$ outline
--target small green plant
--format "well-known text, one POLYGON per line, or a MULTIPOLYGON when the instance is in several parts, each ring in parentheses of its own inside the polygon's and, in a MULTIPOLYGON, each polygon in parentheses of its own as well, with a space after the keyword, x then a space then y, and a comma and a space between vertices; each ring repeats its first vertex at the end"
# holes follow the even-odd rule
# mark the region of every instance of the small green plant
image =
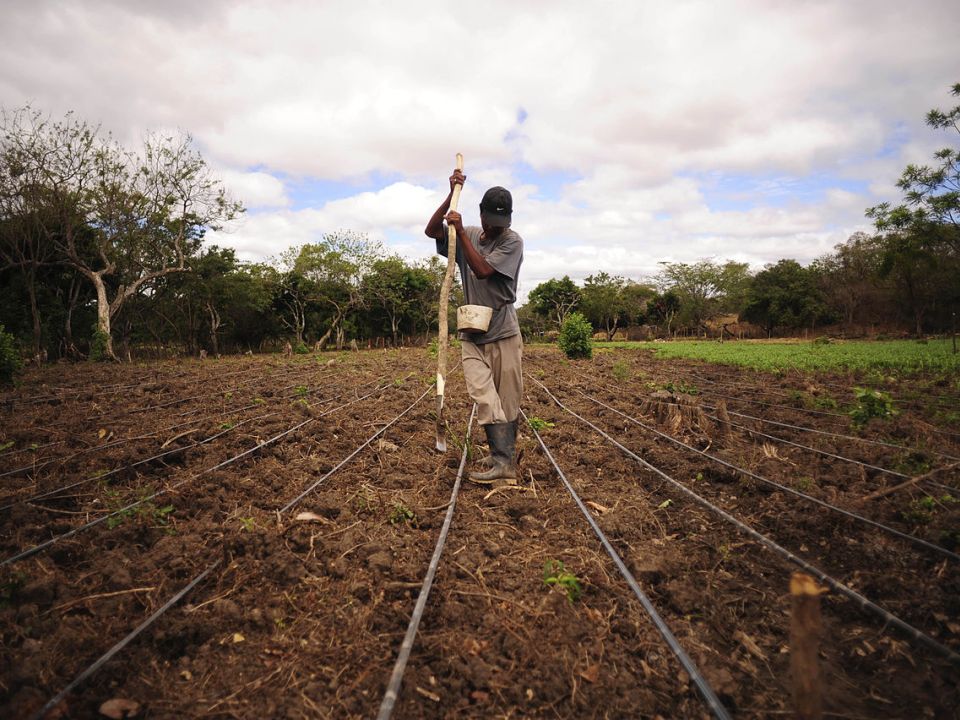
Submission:
POLYGON ((0 452, 1 452, 5 451, 14 446, 15 442, 16 441, 8 441, 1 444, 0 445, 0 452))
POLYGON ((399 387, 403 386, 405 381, 404 378, 401 377, 399 378, 394 379, 393 384, 395 387, 399 387))
POLYGON ((827 336, 820 336, 815 338, 813 342, 814 346, 831 345, 833 341, 827 336))
POLYGON ((309 348, 302 341, 295 346, 294 351, 295 354, 301 354, 301 355, 309 353, 309 348))
POLYGON ((663 385, 663 389, 673 393, 685 394, 694 396, 699 394, 699 389, 694 385, 688 385, 683 381, 679 381, 675 383, 672 380, 663 385))
POLYGON ((612 373, 614 378, 622 382, 627 380, 631 377, 631 372, 627 364, 622 361, 617 361, 612 368, 612 373))
POLYGON ((814 400, 813 404, 815 408, 829 410, 837 409, 838 405, 837 401, 833 398, 827 397, 819 397, 814 400))
POLYGON ((255 397, 253 401, 255 405, 261 405, 265 404, 266 401, 261 397, 255 397))
POLYGON ((229 400, 233 398, 233 392, 231 391, 227 391, 223 394, 225 400, 229 400))
POLYGON ((95 323, 93 327, 90 344, 89 360, 93 362, 101 362, 110 359, 107 352, 110 338, 109 334, 99 329, 99 326, 95 323))
POLYGON ((255 519, 252 517, 239 517, 238 520, 241 526, 242 530, 248 532, 252 532, 255 528, 255 519))
POLYGON ((960 500, 949 494, 945 494, 938 498, 929 495, 912 501, 908 507, 900 513, 903 520, 913 525, 924 525, 931 522, 939 509, 944 506, 960 502, 960 500))
POLYGON ((555 423, 550 422, 534 416, 528 418, 528 424, 533 430, 538 432, 555 427, 555 423))
POLYGON ((355 497, 354 504, 354 509, 357 514, 363 514, 371 512, 373 508, 374 497, 370 490, 366 485, 362 485, 355 497))
POLYGON ((538 379, 542 379, 546 376, 546 371, 542 368, 537 368, 534 374, 538 379))
POLYGON ((562 325, 558 339, 558 345, 567 358, 574 359, 588 359, 592 357, 593 348, 592 341, 593 328, 584 315, 578 312, 568 314, 562 325))
POLYGON ((227 421, 220 424, 220 428, 224 430, 229 430, 236 426, 233 422, 227 421))
POLYGON ((864 427, 872 418, 887 419, 897 414, 897 410, 894 408, 892 399, 888 394, 867 388, 854 388, 856 403, 855 407, 849 413, 855 427, 860 428, 864 427))
POLYGON ((303 398, 307 396, 308 392, 308 387, 304 385, 295 387, 295 393, 298 397, 303 398))
POLYGON ((798 489, 804 492, 809 491, 813 487, 814 483, 812 478, 804 476, 797 479, 796 483, 797 489, 798 489))
POLYGON ((0 323, 0 384, 9 384, 13 382, 14 376, 22 367, 22 363, 17 346, 15 337, 11 334, 4 331, 4 326, 0 323))
POLYGON ((394 504, 389 517, 390 524, 400 524, 404 523, 416 524, 416 515, 411 509, 402 503, 398 502, 394 504))
POLYGON ((566 570, 563 562, 558 560, 547 560, 544 566, 543 577, 543 582, 546 587, 560 587, 565 593, 568 600, 571 604, 579 599, 582 594, 582 585, 580 579, 574 574, 566 570))

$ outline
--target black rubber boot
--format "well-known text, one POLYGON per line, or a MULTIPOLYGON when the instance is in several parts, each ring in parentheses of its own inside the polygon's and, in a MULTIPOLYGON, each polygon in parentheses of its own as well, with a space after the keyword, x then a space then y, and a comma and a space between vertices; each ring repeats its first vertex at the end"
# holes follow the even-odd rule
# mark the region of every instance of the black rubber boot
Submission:
POLYGON ((514 459, 515 451, 516 426, 514 422, 488 424, 484 426, 491 452, 490 458, 491 466, 489 470, 472 472, 469 476, 469 480, 482 484, 493 484, 499 480, 515 480, 517 476, 517 471, 514 459))
MULTIPOLYGON (((494 467, 495 462, 492 454, 482 458, 478 461, 478 465, 486 469, 494 467)), ((518 435, 519 435, 518 428, 519 418, 511 422, 514 427, 514 432, 515 442, 518 435)))

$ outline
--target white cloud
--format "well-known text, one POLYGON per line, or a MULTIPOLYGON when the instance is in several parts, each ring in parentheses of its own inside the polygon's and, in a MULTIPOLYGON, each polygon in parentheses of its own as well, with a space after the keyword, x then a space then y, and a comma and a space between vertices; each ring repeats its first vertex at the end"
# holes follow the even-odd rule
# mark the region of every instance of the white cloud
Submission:
POLYGON ((662 259, 733 258, 759 265, 786 256, 810 259, 864 226, 863 208, 899 196, 894 183, 906 162, 927 162, 944 137, 922 127, 925 110, 949 104, 948 87, 956 81, 956 38, 960 32, 960 10, 954 0, 771 3, 764 0, 684 0, 672 3, 496 2, 460 6, 429 0, 390 5, 368 0, 147 3, 107 0, 73 3, 39 0, 6 4, 0 34, 0 101, 7 108, 29 102, 56 115, 70 109, 133 143, 148 129, 183 128, 250 211, 229 233, 210 233, 212 241, 233 245, 246 259, 260 259, 338 228, 356 229, 417 258, 424 252, 422 228, 444 194, 454 151, 465 152, 469 179, 461 207, 472 222, 484 187, 508 185, 516 197, 515 225, 528 240, 523 285, 560 273, 581 277, 600 268, 618 274, 650 273, 662 259), (777 178, 756 197, 742 195, 734 212, 710 209, 710 177, 738 177, 777 178), (335 201, 320 197, 310 209, 279 178, 343 183, 335 201), (552 197, 535 192, 539 175, 560 169, 580 178, 552 197), (790 196, 796 179, 822 177, 822 198, 802 202, 790 196), (348 192, 360 179, 372 192, 348 192))

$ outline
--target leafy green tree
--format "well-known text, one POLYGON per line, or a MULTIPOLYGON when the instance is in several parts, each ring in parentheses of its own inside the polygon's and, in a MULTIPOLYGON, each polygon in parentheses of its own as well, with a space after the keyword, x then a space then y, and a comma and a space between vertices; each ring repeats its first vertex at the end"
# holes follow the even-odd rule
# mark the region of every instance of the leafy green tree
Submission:
POLYGON ((580 309, 582 313, 594 327, 603 329, 607 336, 608 341, 612 339, 621 322, 625 320, 627 308, 623 292, 626 285, 626 280, 620 276, 612 277, 604 271, 586 278, 581 293, 580 309))
MULTIPOLYGON (((934 154, 936 164, 932 166, 908 165, 897 184, 904 193, 904 202, 893 207, 888 203, 882 203, 867 210, 867 215, 874 219, 878 230, 885 232, 909 231, 930 241, 947 243, 954 252, 960 252, 960 235, 956 232, 949 232, 947 228, 960 229, 960 149, 945 147, 934 154)), ((936 129, 952 129, 960 133, 960 104, 946 111, 934 109, 927 112, 926 125, 936 129)), ((951 94, 955 97, 960 97, 960 82, 951 87, 951 94)))
POLYGON ((582 297, 581 291, 567 275, 558 280, 554 278, 541 283, 530 292, 528 299, 537 313, 549 319, 556 324, 557 329, 561 327, 566 317, 570 312, 579 307, 582 297))
POLYGON ((740 316, 744 320, 760 325, 770 337, 776 327, 795 329, 813 324, 823 315, 825 307, 813 274, 794 260, 786 259, 768 266, 754 277, 748 292, 746 306, 740 316))
POLYGON ((400 256, 393 255, 388 257, 375 260, 371 265, 370 270, 362 279, 363 304, 373 316, 380 315, 386 320, 393 343, 396 347, 401 326, 407 320, 414 305, 423 298, 422 291, 430 286, 430 275, 417 268, 409 266, 400 256))
POLYGON ((52 121, 27 108, 5 116, 0 156, 4 169, 0 176, 4 195, 13 194, 26 199, 24 210, 41 221, 38 229, 57 255, 92 284, 96 300, 98 334, 105 339, 104 357, 117 360, 112 345, 111 322, 126 302, 170 273, 185 272, 187 259, 198 249, 207 228, 216 228, 243 212, 242 205, 229 199, 221 183, 213 177, 189 136, 169 137, 155 135, 147 138, 140 154, 128 151, 95 128, 69 114, 63 121, 52 121))
POLYGON ((884 290, 880 285, 879 270, 883 254, 882 239, 863 232, 855 232, 845 243, 836 245, 833 252, 817 258, 809 268, 813 274, 826 302, 848 331, 853 329, 855 325, 879 321, 883 315, 889 313, 889 303, 884 290))
POLYGON ((657 279, 661 288, 673 290, 680 302, 679 321, 696 332, 704 330, 707 322, 725 309, 736 307, 741 300, 749 277, 748 266, 743 263, 728 262, 721 266, 710 260, 704 260, 693 264, 661 262, 662 269, 657 279))
POLYGON ((655 294, 650 300, 647 307, 647 318, 661 329, 667 336, 671 335, 674 321, 681 307, 681 301, 677 292, 671 288, 661 293, 655 294))

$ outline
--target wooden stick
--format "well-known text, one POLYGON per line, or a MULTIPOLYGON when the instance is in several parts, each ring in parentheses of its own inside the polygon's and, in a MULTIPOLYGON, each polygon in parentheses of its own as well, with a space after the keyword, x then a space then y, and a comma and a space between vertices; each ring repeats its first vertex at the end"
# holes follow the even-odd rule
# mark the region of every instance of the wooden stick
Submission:
POLYGON ((817 585, 814 578, 804 573, 794 572, 790 581, 791 605, 790 656, 791 679, 794 709, 799 720, 820 720, 822 716, 822 689, 818 654, 822 628, 819 596, 826 591, 817 585))
MULTIPOLYGON (((441 288, 439 306, 438 359, 437 382, 437 414, 436 449, 441 452, 446 452, 445 431, 443 420, 443 406, 449 342, 448 333, 448 318, 449 296, 453 280, 456 263, 456 231, 454 227, 448 225, 448 254, 447 267, 441 288)), ((457 211, 462 185, 456 184, 453 188, 449 210, 457 211)), ((462 171, 463 165, 463 156, 460 152, 456 154, 456 168, 462 171)))
POLYGON ((860 502, 865 502, 880 498, 899 491, 900 490, 931 478, 934 475, 944 471, 955 469, 960 466, 960 461, 946 466, 932 470, 922 475, 918 476, 889 488, 877 491, 860 498, 860 502))

